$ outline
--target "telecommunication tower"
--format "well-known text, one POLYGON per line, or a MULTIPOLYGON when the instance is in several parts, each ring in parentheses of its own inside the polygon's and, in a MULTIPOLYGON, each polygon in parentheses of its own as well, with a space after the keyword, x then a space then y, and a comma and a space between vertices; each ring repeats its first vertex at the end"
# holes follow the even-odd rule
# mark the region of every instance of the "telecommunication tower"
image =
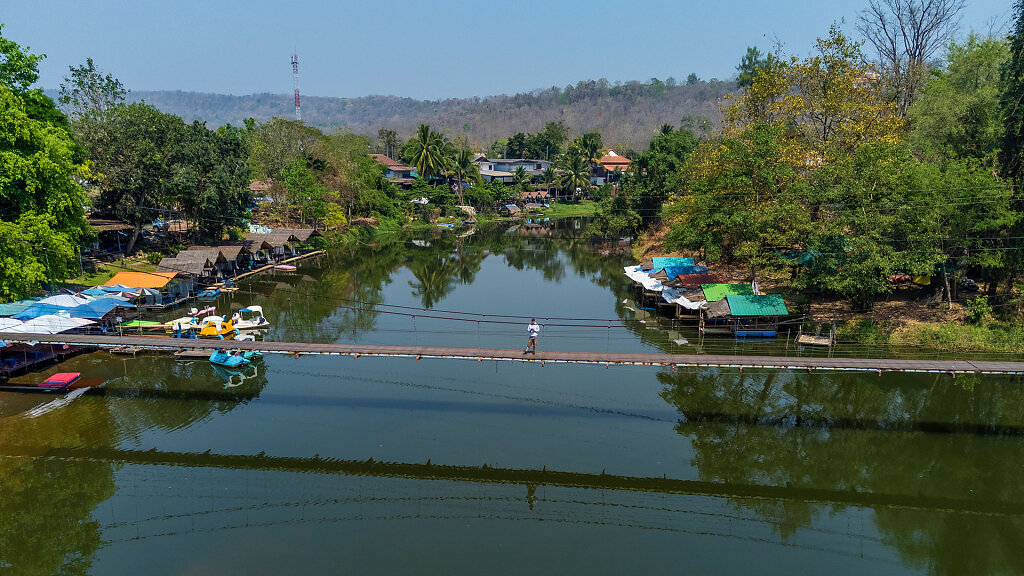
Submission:
POLYGON ((291 60, 294 83, 294 95, 295 115, 296 121, 301 121, 301 112, 300 101, 299 84, 298 61, 297 52, 292 55, 291 60))

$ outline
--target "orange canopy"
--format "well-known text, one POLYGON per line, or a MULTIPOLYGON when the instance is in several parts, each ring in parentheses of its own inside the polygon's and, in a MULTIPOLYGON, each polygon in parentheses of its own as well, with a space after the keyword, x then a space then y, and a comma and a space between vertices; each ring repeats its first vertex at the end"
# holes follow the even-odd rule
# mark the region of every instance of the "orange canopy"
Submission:
POLYGON ((119 285, 135 288, 151 288, 155 289, 162 288, 168 284, 177 274, 176 272, 134 272, 124 271, 118 273, 104 284, 108 286, 119 285))

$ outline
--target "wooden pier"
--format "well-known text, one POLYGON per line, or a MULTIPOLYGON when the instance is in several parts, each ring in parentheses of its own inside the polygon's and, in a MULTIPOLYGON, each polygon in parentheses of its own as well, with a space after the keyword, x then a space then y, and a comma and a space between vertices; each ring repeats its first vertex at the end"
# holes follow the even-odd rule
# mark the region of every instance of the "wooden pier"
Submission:
POLYGON ((547 363, 566 363, 625 366, 712 367, 742 369, 748 368, 813 371, 888 372, 964 374, 1024 374, 1024 362, 1001 361, 832 358, 737 355, 689 355, 658 353, 636 353, 545 351, 524 355, 521 350, 353 344, 328 344, 293 342, 249 341, 227 341, 208 339, 181 339, 163 336, 112 336, 61 334, 56 335, 0 333, 0 340, 11 342, 26 342, 107 348, 126 346, 165 351, 231 349, 298 356, 305 355, 319 355, 385 357, 452 359, 547 363))

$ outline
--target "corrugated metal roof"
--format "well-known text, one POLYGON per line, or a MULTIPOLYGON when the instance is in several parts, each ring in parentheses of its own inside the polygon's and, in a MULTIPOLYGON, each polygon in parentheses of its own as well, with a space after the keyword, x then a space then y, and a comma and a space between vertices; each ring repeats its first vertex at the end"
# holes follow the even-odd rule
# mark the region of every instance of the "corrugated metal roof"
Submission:
POLYGON ((702 284, 701 286, 707 301, 712 302, 721 300, 729 295, 753 295, 752 287, 748 284, 702 284))
POLYGON ((732 316, 784 316, 789 314, 781 295, 776 294, 758 295, 739 295, 731 294, 726 297, 732 316))

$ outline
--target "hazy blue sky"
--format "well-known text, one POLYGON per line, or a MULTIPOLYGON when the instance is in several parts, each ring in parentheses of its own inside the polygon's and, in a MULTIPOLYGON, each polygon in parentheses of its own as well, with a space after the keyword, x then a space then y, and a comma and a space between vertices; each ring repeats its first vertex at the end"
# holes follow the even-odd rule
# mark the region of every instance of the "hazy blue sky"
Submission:
MULTIPOLYGON (((287 93, 293 89, 289 58, 295 48, 299 53, 302 94, 349 97, 380 93, 430 99, 518 92, 604 77, 613 82, 668 77, 683 79, 693 71, 703 78, 729 78, 748 44, 770 49, 778 38, 790 54, 805 55, 833 21, 846 20, 845 28, 852 34, 856 14, 868 1, 806 0, 771 2, 760 0, 693 1, 517 0, 503 2, 463 1, 316 2, 304 0, 174 0, 162 3, 145 0, 0 0, 0 17, 5 36, 49 56, 41 65, 41 86, 56 89, 70 66, 80 64, 88 57, 134 90, 172 89, 239 94, 260 92, 287 93)), ((1011 11, 1011 1, 970 0, 963 16, 964 29, 988 30, 990 20, 1008 21, 1011 11)))

